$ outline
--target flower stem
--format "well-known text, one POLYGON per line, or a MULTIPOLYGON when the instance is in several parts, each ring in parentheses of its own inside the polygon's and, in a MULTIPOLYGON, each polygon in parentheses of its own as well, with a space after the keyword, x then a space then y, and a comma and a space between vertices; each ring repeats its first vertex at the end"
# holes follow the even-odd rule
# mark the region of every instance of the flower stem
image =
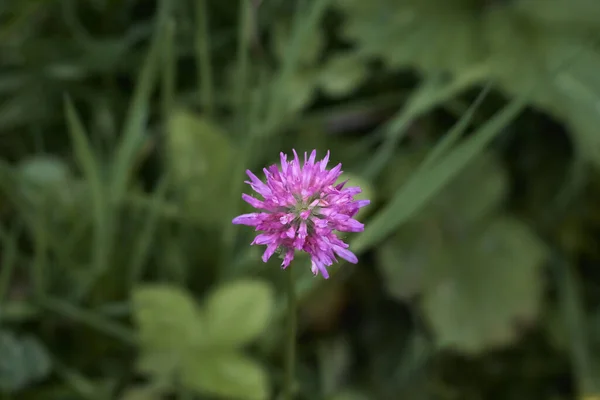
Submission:
POLYGON ((292 400, 294 392, 295 361, 296 343, 296 301, 295 282, 293 272, 294 270, 292 266, 285 273, 286 277, 288 301, 288 318, 287 335, 286 358, 284 392, 284 400, 292 400))

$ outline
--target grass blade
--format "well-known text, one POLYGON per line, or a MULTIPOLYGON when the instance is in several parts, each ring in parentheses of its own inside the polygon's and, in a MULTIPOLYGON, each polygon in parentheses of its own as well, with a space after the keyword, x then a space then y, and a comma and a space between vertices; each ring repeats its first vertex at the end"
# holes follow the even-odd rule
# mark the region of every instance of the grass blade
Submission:
POLYGON ((2 303, 7 300, 8 292, 15 267, 18 253, 17 248, 17 243, 18 231, 14 230, 6 232, 3 226, 1 229, 0 233, 2 245, 2 253, 0 273, 0 322, 2 318, 2 303))
POLYGON ((149 209, 144 209, 145 223, 139 235, 130 264, 130 285, 132 286, 138 283, 143 275, 143 268, 148 258, 153 240, 157 231, 158 223, 161 218, 163 205, 167 195, 168 183, 168 179, 164 178, 159 183, 149 204, 149 209))
MULTIPOLYGON (((195 0, 196 21, 197 25, 195 42, 196 46, 196 54, 197 82, 199 90, 199 98, 205 112, 210 116, 214 113, 213 81, 212 62, 210 51, 210 40, 209 17, 208 13, 207 0, 195 0)), ((246 3, 242 0, 241 3, 246 3)))
POLYGON ((485 147, 528 105, 527 96, 521 96, 514 99, 468 139, 461 144, 434 166, 429 169, 417 174, 413 174, 408 182, 402 186, 396 195, 385 208, 372 219, 363 232, 353 243, 354 252, 362 252, 386 237, 418 211, 472 160, 485 149, 485 147))
POLYGON ((134 333, 127 328, 96 313, 81 308, 62 300, 51 297, 45 297, 40 300, 38 306, 42 308, 87 326, 130 345, 137 346, 137 341, 134 333))
POLYGON ((367 166, 363 175, 371 180, 378 176, 393 155, 399 142, 401 141, 412 121, 430 111, 437 106, 484 79, 489 73, 488 67, 478 65, 452 80, 450 84, 442 85, 438 77, 429 78, 409 99, 407 105, 394 116, 382 129, 384 140, 367 166))
POLYGON ((94 280, 108 268, 111 240, 111 223, 112 215, 105 189, 105 185, 100 172, 100 168, 93 151, 82 123, 70 99, 66 98, 65 102, 66 116, 69 131, 74 149, 75 157, 79 164, 90 191, 92 207, 94 244, 92 254, 92 269, 89 274, 90 279, 79 286, 76 292, 76 298, 80 298, 86 293, 88 288, 94 280))
POLYGON ((162 38, 167 32, 168 10, 167 1, 163 1, 159 10, 155 30, 150 47, 144 62, 134 91, 133 98, 129 106, 120 142, 118 146, 111 171, 111 188, 110 192, 112 204, 119 204, 124 197, 130 178, 132 167, 135 163, 138 152, 145 138, 145 127, 149 113, 150 99, 158 73, 159 61, 159 55, 162 48, 162 38))

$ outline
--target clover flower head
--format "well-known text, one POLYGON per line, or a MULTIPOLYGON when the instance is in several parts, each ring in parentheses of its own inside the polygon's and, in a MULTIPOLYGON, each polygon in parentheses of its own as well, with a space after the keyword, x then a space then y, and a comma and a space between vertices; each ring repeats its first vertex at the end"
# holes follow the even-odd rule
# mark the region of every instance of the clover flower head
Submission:
POLYGON ((327 166, 330 155, 329 150, 322 160, 316 161, 316 150, 312 151, 308 158, 305 152, 303 164, 293 149, 294 159, 289 162, 285 153, 280 153, 281 164, 280 168, 275 164, 263 170, 266 177, 266 184, 247 169, 250 180, 245 182, 264 199, 258 199, 247 194, 242 195, 242 199, 261 212, 240 215, 232 220, 233 224, 241 224, 255 227, 255 231, 261 231, 250 244, 267 245, 261 260, 265 262, 278 250, 283 258, 282 267, 287 268, 293 259, 296 250, 308 253, 311 259, 311 269, 314 275, 321 274, 326 280, 329 276, 327 268, 337 261, 336 255, 352 263, 357 263, 357 257, 348 249, 348 245, 337 236, 335 232, 359 232, 364 230, 364 225, 353 218, 361 208, 369 204, 369 200, 355 200, 354 196, 362 191, 359 187, 345 187, 346 182, 336 183, 342 172, 340 163, 328 171, 327 166))

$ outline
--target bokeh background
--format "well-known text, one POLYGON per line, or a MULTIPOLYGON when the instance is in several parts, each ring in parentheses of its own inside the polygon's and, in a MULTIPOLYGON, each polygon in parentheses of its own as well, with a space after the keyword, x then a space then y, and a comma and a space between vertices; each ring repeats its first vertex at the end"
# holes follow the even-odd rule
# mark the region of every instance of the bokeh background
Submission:
POLYGON ((280 399, 283 377, 286 308, 285 277, 276 258, 264 265, 250 228, 231 225, 231 218, 250 209, 241 201, 247 167, 258 173, 285 152, 317 150, 320 158, 330 149, 333 163, 343 162, 345 178, 362 187, 372 204, 358 214, 366 232, 345 236, 361 262, 333 266, 331 279, 312 278, 307 258, 298 256, 294 264, 299 319, 296 398, 312 400, 555 400, 600 398, 600 6, 599 0, 4 0, 0 2, 0 389, 2 399, 241 400, 280 399))

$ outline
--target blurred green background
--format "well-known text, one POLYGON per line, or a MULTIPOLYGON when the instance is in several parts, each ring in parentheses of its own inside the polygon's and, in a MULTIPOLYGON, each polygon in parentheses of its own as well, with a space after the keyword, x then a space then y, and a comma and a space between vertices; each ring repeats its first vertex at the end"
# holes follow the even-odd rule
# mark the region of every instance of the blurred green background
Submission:
POLYGON ((264 265, 260 248, 251 245, 252 229, 231 225, 231 218, 250 209, 241 200, 246 168, 258 173, 285 152, 317 150, 320 158, 330 149, 333 163, 343 162, 344 176, 362 187, 372 203, 359 214, 366 232, 345 236, 360 259, 359 265, 336 264, 328 281, 312 277, 306 256, 295 259, 299 324, 296 398, 312 400, 555 400, 600 398, 600 6, 599 0, 1 0, 0 5, 0 395, 1 399, 236 400, 279 399, 282 390, 286 306, 284 280, 277 258, 264 265))

